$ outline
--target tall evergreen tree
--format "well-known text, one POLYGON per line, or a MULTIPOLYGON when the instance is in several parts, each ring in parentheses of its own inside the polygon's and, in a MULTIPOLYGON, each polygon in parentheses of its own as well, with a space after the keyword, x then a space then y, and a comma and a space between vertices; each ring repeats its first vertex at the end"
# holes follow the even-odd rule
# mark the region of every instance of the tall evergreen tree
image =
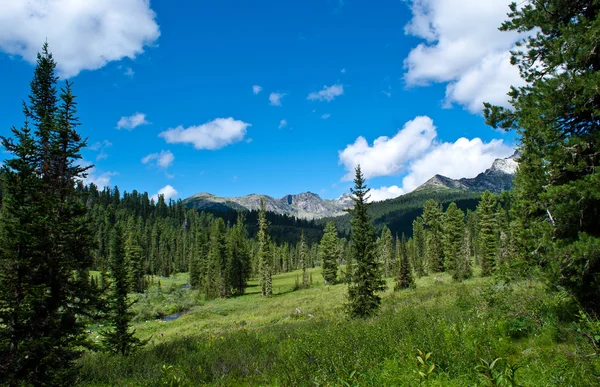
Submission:
POLYGON ((356 264, 351 283, 348 287, 349 302, 348 309, 351 317, 368 317, 374 315, 378 310, 381 300, 377 293, 385 290, 386 286, 381 274, 381 270, 375 258, 376 249, 375 238, 375 229, 367 212, 367 203, 369 190, 367 187, 359 165, 355 170, 354 186, 351 190, 354 207, 351 211, 352 218, 351 236, 353 253, 356 264))
POLYGON ((336 228, 334 222, 328 222, 325 228, 325 232, 321 240, 319 251, 321 255, 322 267, 323 275, 324 279, 327 284, 333 284, 337 283, 338 260, 339 254, 339 243, 336 228))
POLYGON ((600 146, 600 114, 598 89, 600 85, 600 51, 596 48, 600 31, 600 6, 596 0, 538 0, 529 2, 521 7, 516 4, 511 5, 510 19, 502 25, 501 30, 529 33, 512 55, 512 63, 518 66, 520 73, 526 84, 510 91, 512 109, 504 109, 486 104, 485 115, 490 125, 507 129, 516 129, 521 136, 519 166, 515 179, 515 211, 521 238, 519 249, 525 261, 532 265, 542 262, 548 268, 554 283, 566 287, 587 307, 600 314, 600 221, 600 183, 598 150, 600 146))
POLYGON ((427 274, 428 270, 428 266, 426 256, 426 238, 423 221, 422 217, 418 216, 413 222, 413 227, 414 255, 413 261, 417 276, 421 277, 427 274))
POLYGON ((442 240, 442 235, 443 213, 441 206, 438 202, 433 199, 430 199, 424 203, 423 221, 426 232, 425 231, 426 239, 426 254, 429 267, 433 272, 443 272, 445 269, 445 263, 442 240))
POLYGON ((108 316, 107 320, 109 328, 102 332, 103 340, 105 347, 111 352, 125 356, 129 354, 143 344, 139 339, 135 337, 135 332, 130 329, 133 314, 130 309, 131 303, 128 299, 127 295, 130 287, 125 248, 122 240, 123 230, 119 227, 115 227, 111 232, 109 245, 110 255, 110 283, 108 302, 108 316))
POLYGON ((412 272, 408 255, 407 246, 407 242, 403 233, 402 235, 402 239, 399 245, 398 268, 396 274, 396 282, 395 289, 396 291, 404 289, 416 287, 413 279, 412 272))
POLYGON ((488 276, 492 274, 495 268, 496 264, 498 241, 498 233, 495 213, 497 204, 496 199, 489 191, 485 191, 477 208, 477 213, 479 222, 478 227, 478 236, 479 248, 481 259, 482 276, 488 276))
POLYGON ((444 214, 443 233, 444 254, 446 258, 446 267, 448 271, 452 272, 455 278, 461 277, 456 272, 461 270, 462 266, 465 266, 460 262, 463 258, 463 246, 465 233, 464 214, 461 209, 460 210, 453 201, 448 207, 444 214))
POLYGON ((250 252, 247 239, 247 234, 245 222, 245 214, 239 211, 237 221, 230 232, 229 245, 231 261, 229 265, 229 278, 233 295, 238 296, 243 295, 247 286, 247 282, 250 277, 251 271, 250 252))
POLYGON ((56 85, 58 80, 54 73, 56 65, 46 43, 38 55, 28 103, 24 103, 25 125, 21 130, 13 129, 14 139, 2 137, 2 145, 14 157, 3 164, 4 191, 2 203, 0 233, 0 319, 4 327, 0 331, 0 376, 8 383, 39 385, 67 385, 74 374, 73 361, 79 356, 81 347, 86 342, 84 316, 91 314, 94 303, 88 272, 92 262, 92 248, 93 236, 86 215, 87 211, 80 192, 76 191, 76 181, 84 178, 87 168, 77 165, 81 150, 86 144, 77 131, 76 103, 68 81, 58 97, 56 85))
POLYGON ((389 277, 392 269, 394 253, 393 244, 393 239, 392 234, 389 228, 384 224, 379 242, 379 251, 380 261, 383 267, 383 273, 385 277, 389 277))
POLYGON ((258 239, 258 251, 257 253, 259 265, 259 270, 261 289, 261 293, 263 296, 270 297, 272 296, 272 259, 271 244, 269 236, 267 232, 268 224, 266 217, 266 207, 263 199, 261 197, 261 207, 259 212, 258 225, 259 230, 257 235, 258 239))
POLYGON ((305 241, 304 234, 304 229, 301 232, 301 237, 298 248, 299 252, 299 262, 302 272, 302 287, 306 289, 310 286, 309 279, 308 267, 309 263, 309 251, 305 241))

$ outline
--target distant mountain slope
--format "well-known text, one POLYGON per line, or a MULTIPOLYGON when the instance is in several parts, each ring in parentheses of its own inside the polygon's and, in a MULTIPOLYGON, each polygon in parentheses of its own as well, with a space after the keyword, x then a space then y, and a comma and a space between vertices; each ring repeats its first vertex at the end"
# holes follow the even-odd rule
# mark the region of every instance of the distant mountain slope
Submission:
MULTIPOLYGON (((454 201, 464 209, 476 206, 480 193, 486 190, 497 193, 512 188, 514 174, 518 165, 518 153, 508 158, 495 160, 491 167, 484 172, 473 178, 452 179, 441 175, 436 175, 412 192, 393 199, 374 203, 370 207, 371 216, 377 224, 385 224, 401 232, 408 232, 407 224, 419 214, 424 202, 430 198, 434 198, 444 205, 454 201)), ((323 199, 315 193, 307 192, 294 195, 287 195, 279 199, 267 195, 253 194, 240 197, 219 197, 209 193, 200 193, 188 198, 183 201, 186 206, 206 211, 259 210, 261 197, 265 202, 267 211, 282 215, 292 216, 303 219, 322 219, 329 220, 339 218, 335 222, 344 230, 349 229, 349 218, 345 210, 350 208, 354 205, 348 192, 337 199, 323 199)))
POLYGON ((287 195, 280 199, 274 198, 268 195, 252 194, 240 197, 233 197, 229 198, 216 196, 209 193, 200 193, 188 198, 184 200, 184 204, 189 207, 201 210, 213 211, 236 210, 259 210, 261 198, 265 201, 267 211, 279 214, 284 214, 305 219, 313 219, 325 217, 343 215, 345 209, 349 208, 353 205, 348 193, 338 199, 330 200, 322 199, 319 195, 310 192, 306 192, 295 195, 287 195))
POLYGON ((420 186, 414 191, 419 191, 431 189, 440 189, 463 190, 478 192, 482 192, 488 190, 491 192, 498 193, 512 188, 514 175, 518 166, 517 160, 519 155, 516 153, 509 157, 504 159, 496 159, 490 168, 473 178, 463 178, 456 180, 440 175, 436 175, 420 186))

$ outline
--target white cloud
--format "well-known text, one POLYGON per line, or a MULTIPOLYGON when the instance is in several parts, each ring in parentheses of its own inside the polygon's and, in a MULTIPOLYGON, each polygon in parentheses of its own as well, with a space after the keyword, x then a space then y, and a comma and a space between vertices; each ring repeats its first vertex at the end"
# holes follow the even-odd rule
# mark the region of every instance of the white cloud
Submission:
POLYGON ((263 89, 261 86, 257 85, 253 85, 252 87, 253 93, 254 94, 256 95, 260 93, 263 89))
POLYGON ((124 73, 125 75, 131 78, 133 78, 135 73, 131 67, 130 67, 126 68, 126 69, 124 73))
POLYGON ((363 137, 359 137, 354 143, 347 146, 344 150, 339 152, 339 163, 344 165, 347 173, 341 180, 351 180, 354 175, 354 169, 359 163, 365 178, 396 175, 402 172, 407 172, 402 181, 402 187, 384 187, 377 189, 374 198, 407 193, 413 190, 436 174, 440 174, 453 179, 474 177, 491 166, 495 159, 507 157, 515 151, 500 140, 493 140, 486 144, 479 138, 470 139, 460 138, 452 143, 439 143, 434 141, 437 135, 435 126, 429 117, 422 116, 408 122, 404 126, 394 137, 390 138, 384 136, 376 139, 371 146, 363 137))
MULTIPOLYGON (((111 187, 111 177, 119 174, 116 172, 108 172, 98 173, 97 169, 93 166, 87 170, 87 177, 82 180, 85 185, 94 184, 101 190, 105 187, 111 187)), ((91 166, 90 162, 84 160, 80 160, 79 165, 83 167, 91 166)))
POLYGON ((156 15, 147 0, 112 0, 92 1, 70 0, 8 0, 0 2, 0 50, 12 55, 20 56, 30 63, 35 63, 37 53, 46 39, 57 62, 58 75, 65 78, 73 77, 83 70, 93 70, 101 68, 111 61, 117 61, 127 57, 132 59, 143 52, 145 47, 154 44, 160 34, 159 27, 156 22, 156 15))
POLYGON ((404 190, 395 185, 389 187, 385 186, 375 189, 372 188, 369 193, 370 197, 368 202, 374 202, 381 201, 394 198, 404 194, 404 190))
POLYGON ((282 119, 279 124, 278 128, 281 129, 287 126, 288 126, 288 124, 287 120, 283 119, 282 119))
POLYGON ((157 194, 154 195, 150 198, 156 202, 158 201, 159 196, 163 196, 165 201, 169 201, 167 200, 173 198, 178 195, 178 191, 173 187, 170 185, 166 185, 166 186, 160 189, 157 194))
POLYGON ((108 158, 108 154, 104 151, 113 145, 110 141, 106 140, 105 140, 101 142, 97 142, 90 146, 88 148, 93 151, 97 151, 99 152, 96 158, 97 161, 108 158))
POLYGON ((146 114, 137 112, 133 115, 128 117, 125 116, 121 117, 117 124, 117 129, 121 129, 132 130, 141 125, 147 125, 151 123, 146 120, 146 114))
POLYGON ((146 156, 140 161, 144 164, 152 164, 161 169, 166 169, 171 166, 175 158, 172 152, 169 150, 165 151, 163 150, 159 153, 153 153, 146 156))
POLYGON ((339 84, 335 84, 331 86, 324 86, 323 89, 317 92, 310 92, 307 98, 309 100, 327 101, 328 103, 337 97, 344 94, 344 90, 343 85, 339 84))
POLYGON ((325 120, 329 118, 331 115, 332 114, 327 113, 325 114, 324 114, 320 117, 325 120))
POLYGON ((343 74, 347 73, 346 72, 346 68, 343 68, 339 71, 343 74))
POLYGON ((403 63, 406 70, 404 78, 409 86, 424 85, 431 83, 447 83, 445 102, 446 107, 456 103, 466 107, 471 113, 480 113, 483 107, 483 102, 490 102, 508 107, 508 98, 506 94, 510 86, 523 84, 516 67, 510 65, 509 60, 510 56, 509 51, 514 48, 519 36, 516 32, 502 32, 497 29, 507 17, 508 5, 514 0, 411 0, 410 5, 413 17, 405 27, 405 33, 426 40, 413 48, 403 63))
POLYGON ((271 105, 274 106, 282 106, 281 100, 288 94, 284 93, 282 93, 274 92, 269 95, 269 100, 271 105))
POLYGON ((471 178, 491 167, 494 159, 508 157, 514 152, 512 148, 504 144, 502 140, 493 140, 486 144, 479 138, 470 139, 460 138, 453 143, 446 143, 436 144, 425 154, 420 158, 413 161, 408 168, 409 172, 403 179, 403 188, 406 192, 410 192, 425 182, 436 174, 439 174, 454 179, 466 177, 471 178))
POLYGON ((251 125, 242 121, 230 118, 218 118, 214 120, 198 126, 191 126, 187 128, 180 126, 160 133, 159 136, 165 139, 166 143, 185 143, 192 144, 195 148, 199 150, 203 149, 214 150, 222 148, 230 144, 243 140, 247 132, 247 128, 251 125))
POLYGON ((367 178, 397 174, 403 170, 407 162, 416 158, 429 148, 437 134, 432 120, 425 116, 420 116, 408 122, 404 126, 394 137, 390 138, 383 136, 376 139, 371 147, 363 136, 359 137, 354 143, 347 146, 344 150, 339 152, 339 163, 343 165, 348 172, 342 180, 352 180, 354 173, 354 169, 359 163, 364 176, 367 178))

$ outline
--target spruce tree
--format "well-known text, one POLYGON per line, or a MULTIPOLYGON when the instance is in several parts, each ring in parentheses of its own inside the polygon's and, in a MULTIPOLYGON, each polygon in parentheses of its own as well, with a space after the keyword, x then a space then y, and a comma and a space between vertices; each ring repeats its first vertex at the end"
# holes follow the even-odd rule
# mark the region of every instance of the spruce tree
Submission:
POLYGON ((259 266, 259 270, 261 290, 261 295, 268 297, 272 297, 272 257, 270 237, 267 232, 268 224, 266 217, 266 207, 263 199, 261 197, 261 205, 258 220, 258 250, 257 255, 259 266))
POLYGON ((351 229, 351 237, 354 260, 356 264, 352 278, 352 282, 348 287, 348 293, 349 299, 348 310, 351 317, 368 317, 374 315, 378 310, 381 300, 377 293, 385 290, 386 286, 381 274, 381 269, 376 261, 375 229, 367 211, 367 203, 369 190, 367 187, 359 165, 355 170, 354 186, 351 190, 354 207, 350 212, 352 216, 351 229))
POLYGON ((337 283, 338 262, 339 252, 339 245, 336 227, 334 223, 330 221, 326 225, 323 236, 320 243, 320 247, 319 251, 321 255, 323 277, 326 284, 332 285, 337 283))
POLYGON ((428 269, 428 265, 426 255, 426 238, 423 221, 422 217, 418 216, 413 222, 413 230, 414 252, 414 256, 413 260, 417 276, 421 277, 427 275, 428 269))
POLYGON ((301 237, 298 248, 299 252, 299 262, 302 272, 302 287, 306 289, 310 286, 309 281, 308 267, 309 253, 308 248, 305 241, 304 234, 304 229, 301 232, 301 237))
POLYGON ((232 228, 230 232, 229 243, 230 254, 231 260, 228 269, 230 273, 229 278, 233 296, 239 296, 244 294, 251 272, 250 252, 247 239, 247 234, 245 222, 245 213, 239 212, 236 224, 232 228))
POLYGON ((395 289, 396 291, 409 288, 414 288, 415 286, 407 250, 407 242, 403 233, 402 235, 402 239, 398 246, 399 254, 398 259, 399 263, 396 275, 396 282, 395 289))
POLYGON ((13 129, 14 139, 2 137, 2 145, 14 157, 5 162, 2 168, 4 183, 0 231, 0 323, 4 326, 0 333, 0 382, 39 385, 62 385, 70 383, 75 371, 73 363, 86 343, 85 318, 93 314, 95 294, 90 285, 88 272, 93 260, 92 254, 93 234, 90 228, 82 195, 76 188, 76 182, 84 177, 87 169, 76 164, 86 143, 77 132, 76 103, 68 81, 58 96, 57 87, 58 78, 54 74, 56 65, 45 43, 38 57, 28 102, 24 104, 25 126, 21 129, 13 129))
POLYGON ((379 251, 380 261, 383 267, 383 273, 385 277, 389 277, 392 269, 393 259, 394 254, 392 233, 388 227, 384 224, 379 242, 379 251))
POLYGON ((444 253, 446 260, 446 266, 447 270, 453 273, 453 277, 458 278, 462 276, 458 273, 464 265, 462 264, 463 254, 463 247, 465 231, 464 214, 453 201, 448 207, 444 215, 443 231, 444 253))
POLYGON ((495 212, 496 214, 496 198, 489 191, 485 191, 477 208, 477 213, 479 222, 478 226, 479 248, 481 259, 482 276, 488 276, 492 274, 496 266, 497 251, 498 243, 498 233, 495 212))
POLYGON ((108 316, 107 321, 109 328, 102 331, 103 342, 108 351, 125 356, 133 352, 135 349, 143 344, 139 339, 135 337, 135 332, 130 329, 133 314, 130 309, 132 304, 128 299, 127 295, 130 287, 128 269, 126 262, 126 253, 122 238, 123 232, 120 227, 116 227, 111 231, 109 244, 110 258, 110 282, 108 301, 108 316))
POLYGON ((600 68, 600 51, 596 48, 600 29, 600 7, 595 0, 540 0, 520 6, 512 4, 509 19, 501 26, 501 30, 523 32, 529 35, 512 54, 512 63, 517 66, 526 84, 510 91, 512 109, 506 109, 486 104, 485 115, 489 124, 506 129, 515 129, 520 136, 519 168, 515 177, 515 211, 519 233, 519 250, 525 262, 532 266, 541 263, 547 269, 553 284, 567 288, 587 307, 600 314, 600 283, 598 276, 600 269, 600 183, 598 150, 600 146, 599 74, 600 68))
POLYGON ((425 230, 426 250, 427 261, 430 269, 435 272, 443 272, 445 269, 445 262, 442 241, 442 235, 443 213, 441 206, 438 202, 433 199, 430 199, 425 202, 422 216, 425 230))

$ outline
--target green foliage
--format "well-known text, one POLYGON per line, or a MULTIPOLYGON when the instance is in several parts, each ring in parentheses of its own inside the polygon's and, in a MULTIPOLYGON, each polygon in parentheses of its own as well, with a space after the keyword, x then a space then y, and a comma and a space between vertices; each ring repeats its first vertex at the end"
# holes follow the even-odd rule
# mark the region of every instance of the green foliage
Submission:
POLYGON ((355 172, 354 187, 351 191, 353 195, 354 207, 351 212, 353 218, 351 236, 353 257, 356 264, 351 283, 348 287, 348 293, 349 299, 348 310, 351 317, 368 317, 373 315, 377 312, 381 299, 376 293, 385 290, 386 285, 381 276, 380 267, 375 258, 375 231, 367 212, 367 197, 369 190, 366 185, 359 165, 355 172))
POLYGON ((79 166, 80 150, 87 145, 77 132, 76 102, 71 90, 71 84, 66 82, 59 95, 57 91, 58 80, 54 72, 56 65, 48 49, 46 43, 38 55, 28 103, 23 103, 25 122, 22 129, 12 128, 13 138, 2 137, 2 145, 12 157, 3 163, 2 170, 3 187, 0 229, 0 383, 12 385, 65 385, 71 383, 75 374, 73 364, 87 343, 84 324, 93 316, 96 303, 96 292, 90 285, 88 271, 91 265, 92 236, 86 216, 87 211, 82 196, 75 188, 77 182, 83 178, 88 167, 79 166))
POLYGON ((319 252, 321 256, 323 275, 325 282, 332 285, 337 283, 338 261, 340 250, 339 242, 337 235, 337 231, 333 222, 328 222, 325 228, 325 233, 321 241, 319 252))
POLYGON ((261 200, 261 210, 259 213, 259 230, 257 235, 259 247, 257 255, 258 256, 261 290, 261 295, 268 297, 272 296, 272 256, 271 245, 267 229, 268 225, 265 214, 266 213, 264 201, 261 200))
POLYGON ((130 288, 130 284, 128 276, 128 269, 125 258, 125 250, 122 239, 122 231, 118 229, 113 229, 110 236, 109 248, 110 252, 110 281, 112 282, 109 288, 107 321, 109 328, 102 331, 103 343, 106 349, 110 352, 124 356, 129 355, 144 343, 135 337, 135 332, 130 330, 133 314, 130 309, 131 305, 127 295, 130 288))
POLYGON ((600 288, 597 277, 600 267, 599 243, 600 233, 600 175, 596 172, 600 162, 598 151, 600 144, 600 112, 598 100, 600 52, 596 48, 600 26, 600 8, 596 1, 540 0, 522 5, 512 4, 509 19, 502 25, 501 30, 523 32, 525 37, 512 55, 512 63, 517 66, 526 84, 510 91, 512 109, 506 109, 486 104, 484 112, 488 123, 494 127, 516 130, 520 137, 520 164, 515 183, 515 210, 520 249, 525 262, 532 266, 541 263, 547 267, 553 284, 567 287, 587 307, 600 314, 600 288))
POLYGON ((462 268, 461 262, 463 259, 463 245, 465 237, 465 232, 464 213, 459 209, 457 207, 455 203, 451 203, 444 214, 443 227, 443 242, 444 254, 446 258, 446 269, 451 272, 453 272, 456 278, 463 277, 459 273, 462 268))
POLYGON ((427 267, 434 272, 443 272, 445 269, 445 260, 442 242, 443 228, 443 214, 441 205, 433 199, 429 199, 424 205, 422 217, 425 230, 426 252, 426 267, 427 267))
POLYGON ((308 248, 304 240, 304 234, 302 231, 301 237, 298 248, 299 252, 299 265, 302 272, 302 287, 307 289, 310 285, 309 280, 308 265, 309 267, 308 259, 309 261, 309 255, 308 248))
POLYGON ((401 241, 397 241, 398 251, 399 251, 398 258, 399 262, 396 275, 396 281, 395 290, 400 290, 415 287, 415 283, 413 279, 412 272, 408 255, 407 246, 407 242, 403 233, 401 241))
POLYGON ((497 204, 496 199, 488 190, 483 195, 481 200, 477 208, 478 220, 478 230, 479 250, 481 258, 482 275, 487 276, 491 275, 496 267, 498 240, 498 231, 495 213, 497 204))

